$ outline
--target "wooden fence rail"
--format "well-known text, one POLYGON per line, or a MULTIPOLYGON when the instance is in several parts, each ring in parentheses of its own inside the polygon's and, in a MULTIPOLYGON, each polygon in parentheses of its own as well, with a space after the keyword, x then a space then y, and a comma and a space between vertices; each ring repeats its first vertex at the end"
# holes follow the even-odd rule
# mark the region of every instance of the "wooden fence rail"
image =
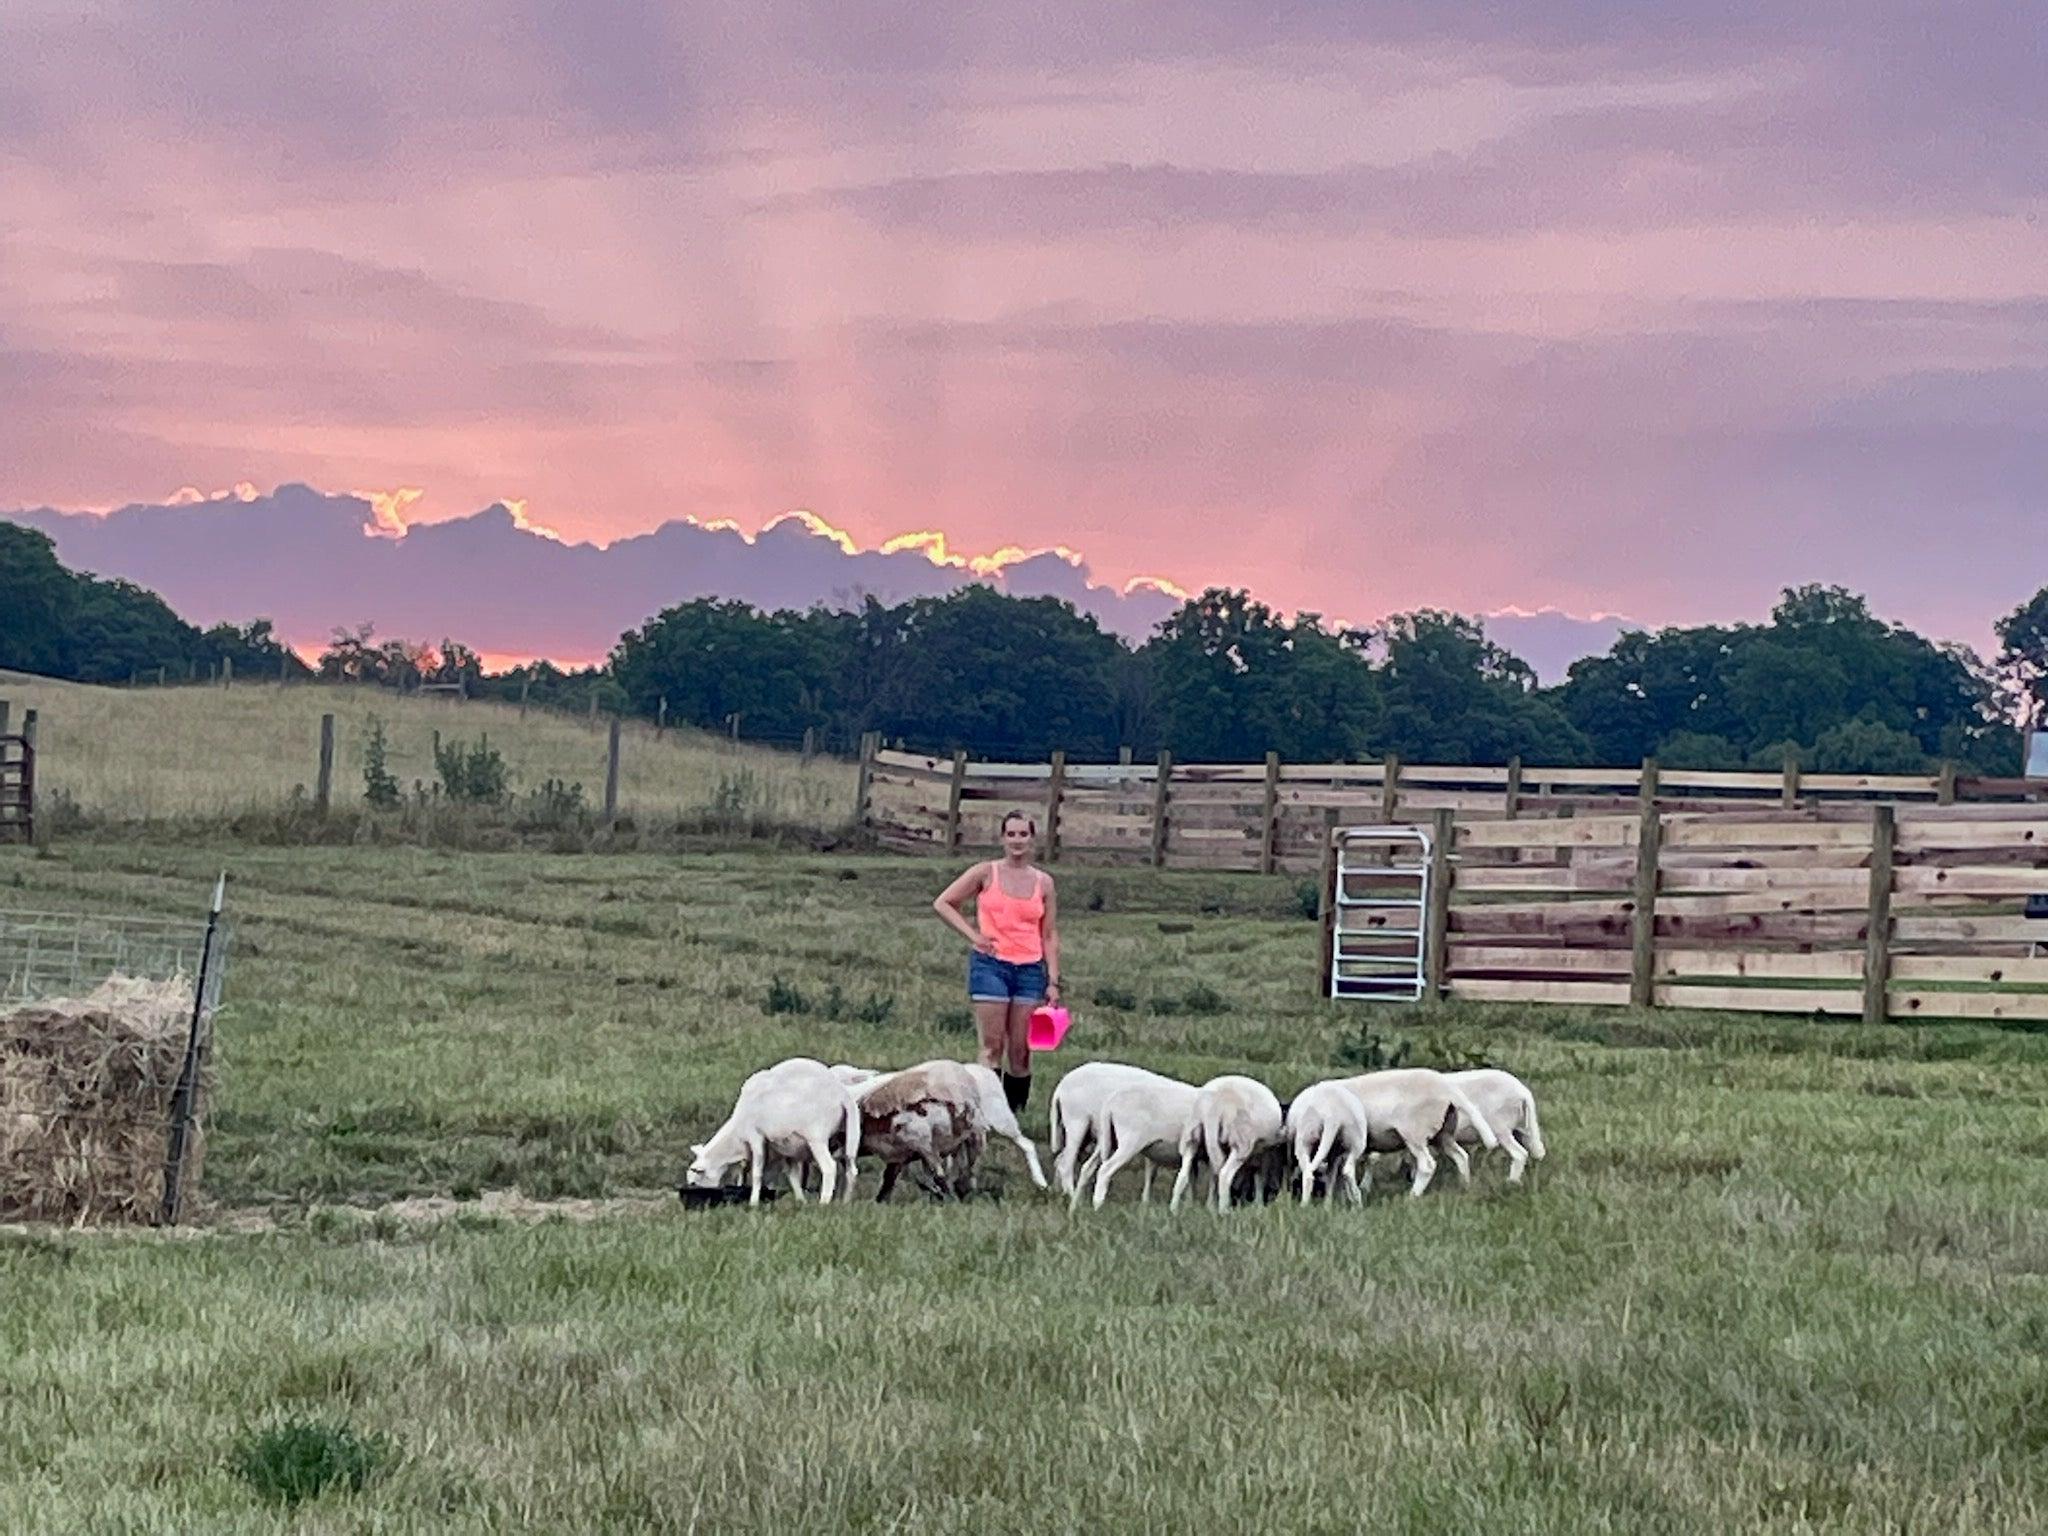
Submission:
MULTIPOLYGON (((859 804, 860 823, 884 846, 901 851, 949 853, 997 848, 1002 816, 1019 807, 1038 815, 1044 856, 1088 863, 1133 863, 1175 868, 1312 872, 1333 826, 1379 820, 1427 823, 1439 809, 1454 812, 1464 832, 1486 823, 1583 825, 1579 818, 1639 812, 1646 803, 1656 808, 1744 815, 1791 810, 1826 820, 1864 816, 1873 801, 1916 807, 2009 801, 2012 811, 2048 818, 2027 796, 2048 794, 2048 785, 1937 774, 1903 776, 1708 772, 1662 769, 1652 762, 1629 768, 1548 768, 1514 762, 1502 767, 1433 766, 1402 763, 1289 764, 1270 754, 1262 764, 1180 764, 1164 753, 1155 763, 1080 764, 1059 753, 1045 763, 992 763, 883 750, 872 735, 863 743, 859 804)), ((1633 834, 1616 849, 1632 869, 1635 859, 1633 834)), ((1716 846, 1704 830, 1696 847, 1716 846)))
MULTIPOLYGON (((1643 807, 1638 813, 1533 821, 1444 820, 1446 890, 1433 919, 1431 981, 1443 996, 1473 1000, 1684 1007, 1844 1016, 1869 1022, 1914 1017, 2048 1021, 2048 920, 2027 914, 2048 896, 2048 807, 1880 804, 1846 815, 1838 808, 1730 813, 1643 807)), ((1369 907, 1338 908, 1333 899, 1339 877, 1369 883, 1370 871, 1340 877, 1333 859, 1324 865, 1325 952, 1365 964, 1412 942, 1375 934, 1395 920, 1369 907)))
POLYGON ((984 763, 882 750, 870 737, 861 762, 860 820, 885 847, 950 854, 996 848, 1002 816, 1020 807, 1038 816, 1046 858, 1189 869, 1320 872, 1326 955, 1368 964, 1415 941, 1375 937, 1392 919, 1373 906, 1336 908, 1332 834, 1341 827, 1388 822, 1430 824, 1437 833, 1439 880, 1426 944, 1434 990, 1448 998, 1778 1011, 1869 1019, 1936 1017, 2048 1021, 2048 921, 2027 917, 2028 899, 2048 892, 2048 784, 1941 773, 1911 776, 1689 772, 1648 762, 1632 768, 1435 767, 1388 760, 1369 764, 1180 764, 1164 753, 1155 763, 984 763))

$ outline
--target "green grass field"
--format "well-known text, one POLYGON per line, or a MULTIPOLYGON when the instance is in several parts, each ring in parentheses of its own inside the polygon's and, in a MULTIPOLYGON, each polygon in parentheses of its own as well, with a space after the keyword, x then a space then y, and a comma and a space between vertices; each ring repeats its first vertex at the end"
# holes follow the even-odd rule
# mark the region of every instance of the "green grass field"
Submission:
MULTIPOLYGON (((486 736, 506 761, 515 805, 550 780, 581 787, 586 806, 601 807, 607 766, 608 723, 508 704, 411 696, 361 686, 258 683, 221 687, 117 688, 80 685, 0 669, 0 698, 10 702, 17 726, 28 709, 39 712, 39 784, 45 816, 104 824, 217 824, 231 818, 273 818, 312 795, 317 779, 321 715, 337 716, 333 805, 345 813, 363 804, 364 756, 375 720, 386 730, 387 767, 406 796, 437 784, 433 740, 474 742, 486 736)), ((658 735, 646 721, 626 725, 621 754, 620 811, 642 824, 711 818, 824 830, 843 828, 853 817, 857 773, 851 763, 820 758, 805 766, 796 756, 680 728, 658 735)))
POLYGON ((1426 1063, 1492 1059, 1525 1075, 1541 1097, 1551 1157, 1511 1192, 1497 1163, 1411 1203, 1383 1176, 1368 1208, 1169 1213, 1128 1201, 1080 1217, 1033 1195, 1007 1148, 990 1150, 995 1197, 955 1209, 913 1202, 683 1214, 664 1190, 750 1068, 791 1052, 883 1064, 970 1051, 960 955, 924 905, 948 872, 922 862, 741 851, 674 858, 64 841, 47 854, 0 849, 0 906, 195 913, 223 864, 238 918, 207 1174, 211 1228, 194 1236, 9 1231, 0 1243, 0 1531, 1154 1530, 1616 1532, 1715 1530, 2041 1532, 2048 1516, 2048 1036, 1974 1025, 1869 1028, 1789 1019, 1562 1009, 1377 1012, 1312 998, 1315 933, 1287 880, 1071 870, 1061 877, 1077 1032, 1042 1075, 1025 1127, 1041 1137, 1054 1071, 1101 1054, 1195 1078, 1241 1067, 1288 1093, 1357 1057, 1362 1025, 1426 1063), (383 1448, 367 1485, 291 1507, 267 1502, 234 1469, 250 1434, 296 1418, 350 1428, 383 1448), (477 1198, 516 1186, 527 1207, 477 1198))

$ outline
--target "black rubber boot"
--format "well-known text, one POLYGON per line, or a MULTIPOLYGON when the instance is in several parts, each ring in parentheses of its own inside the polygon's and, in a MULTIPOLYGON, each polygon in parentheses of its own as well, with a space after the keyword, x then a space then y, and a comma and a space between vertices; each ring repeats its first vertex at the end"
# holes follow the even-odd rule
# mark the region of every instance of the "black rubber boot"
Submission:
POLYGON ((1028 1103, 1032 1079, 1031 1074, 1015 1074, 1005 1071, 1001 1074, 1006 1100, 1013 1114, 1021 1113, 1028 1103))

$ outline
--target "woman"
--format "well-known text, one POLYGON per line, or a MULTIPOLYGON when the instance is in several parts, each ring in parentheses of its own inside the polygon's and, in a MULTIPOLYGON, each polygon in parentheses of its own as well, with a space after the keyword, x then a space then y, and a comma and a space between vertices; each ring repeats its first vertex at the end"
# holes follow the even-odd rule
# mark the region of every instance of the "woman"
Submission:
POLYGON ((1012 810, 1002 821, 1003 858, 975 865, 950 884, 932 904, 941 919, 974 946, 969 958, 969 992, 980 1032, 981 1064, 999 1070, 1011 1110, 1020 1112, 1028 1100, 1031 1082, 1031 1053, 1028 1038, 1030 1013, 1048 998, 1057 1006, 1061 994, 1055 887, 1052 877, 1030 863, 1037 829, 1029 814, 1012 810), (970 898, 976 903, 976 922, 970 923, 963 910, 970 898))

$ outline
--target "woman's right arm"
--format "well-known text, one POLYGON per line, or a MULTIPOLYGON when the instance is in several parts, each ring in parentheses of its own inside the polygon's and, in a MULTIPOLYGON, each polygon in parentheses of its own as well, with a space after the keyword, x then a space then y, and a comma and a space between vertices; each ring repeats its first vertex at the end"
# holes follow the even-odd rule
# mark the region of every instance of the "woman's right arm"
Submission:
POLYGON ((984 882, 984 865, 977 864, 955 879, 933 902, 933 908, 943 922, 962 936, 974 947, 985 952, 993 952, 993 941, 985 938, 966 918, 962 909, 966 901, 980 890, 984 882))

